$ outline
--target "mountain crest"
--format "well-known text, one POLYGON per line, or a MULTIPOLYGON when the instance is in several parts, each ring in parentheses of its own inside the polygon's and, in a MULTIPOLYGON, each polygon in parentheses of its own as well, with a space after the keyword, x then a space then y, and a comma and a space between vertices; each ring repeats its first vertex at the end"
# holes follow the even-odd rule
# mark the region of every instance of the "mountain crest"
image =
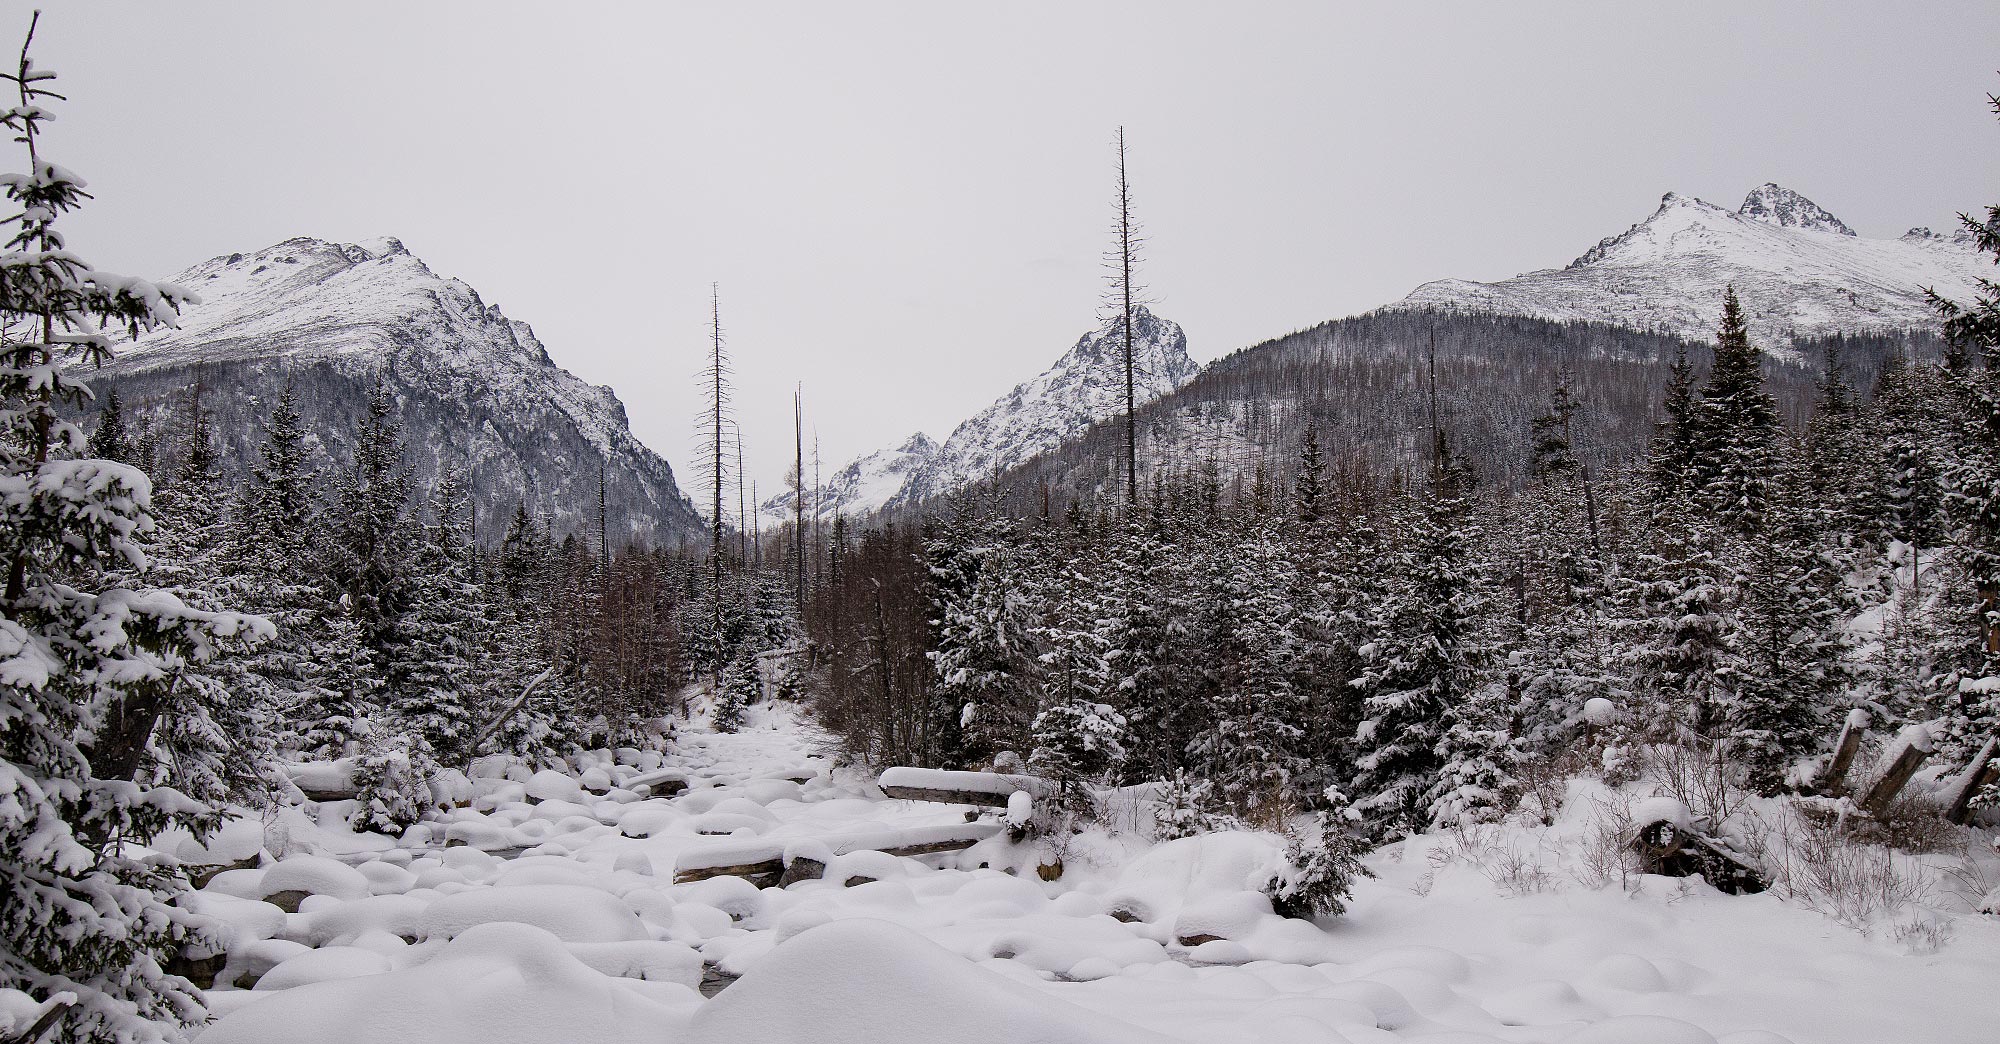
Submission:
POLYGON ((1743 216, 1783 227, 1831 232, 1851 237, 1857 234, 1831 213, 1797 192, 1772 183, 1765 183, 1750 192, 1737 212, 1743 216))

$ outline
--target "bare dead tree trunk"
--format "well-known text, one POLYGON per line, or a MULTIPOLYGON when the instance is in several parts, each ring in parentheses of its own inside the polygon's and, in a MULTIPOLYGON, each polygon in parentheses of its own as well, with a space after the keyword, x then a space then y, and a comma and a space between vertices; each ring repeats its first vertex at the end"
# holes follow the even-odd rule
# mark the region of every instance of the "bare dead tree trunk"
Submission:
POLYGON ((1122 299, 1122 363, 1125 406, 1126 498, 1127 508, 1136 511, 1138 503, 1136 425, 1136 392, 1134 346, 1134 298, 1133 271, 1137 241, 1131 213, 1131 199, 1126 160, 1125 134, 1122 125, 1117 133, 1118 173, 1118 290, 1122 299))
POLYGON ((795 387, 795 463, 793 481, 795 516, 795 526, 793 540, 797 571, 795 599, 799 612, 804 613, 807 593, 805 546, 805 508, 802 403, 802 387, 795 387))
POLYGON ((706 375, 710 382, 710 433, 709 462, 711 473, 711 506, 712 510, 710 567, 712 640, 718 643, 713 652, 711 671, 712 691, 720 693, 722 667, 719 644, 722 634, 722 583, 724 540, 723 492, 725 479, 724 428, 728 415, 727 362, 719 320, 719 288, 712 283, 711 359, 706 375))

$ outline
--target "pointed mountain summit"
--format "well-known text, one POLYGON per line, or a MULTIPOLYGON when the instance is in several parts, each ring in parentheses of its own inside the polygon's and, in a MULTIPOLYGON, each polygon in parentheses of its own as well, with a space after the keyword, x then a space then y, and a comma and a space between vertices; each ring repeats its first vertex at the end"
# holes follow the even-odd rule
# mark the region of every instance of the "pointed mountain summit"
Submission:
MULTIPOLYGON (((914 504, 956 491, 1023 462, 1123 410, 1123 317, 1115 316, 1082 337, 1048 369, 953 429, 929 466, 920 471, 895 497, 892 504, 914 504)), ((1144 405, 1181 387, 1200 369, 1187 353, 1185 334, 1179 326, 1141 306, 1135 310, 1134 345, 1137 405, 1144 405)))
POLYGON ((1772 183, 1767 183, 1751 191, 1737 211, 1740 215, 1786 228, 1818 230, 1853 237, 1856 233, 1831 213, 1799 193, 1772 183))
POLYGON ((470 473, 481 541, 496 541, 519 503, 560 531, 596 536, 600 468, 605 479, 606 521, 612 537, 666 542, 700 527, 666 462, 631 435, 624 406, 610 388, 589 384, 555 364, 528 324, 510 319, 464 282, 439 276, 394 237, 350 245, 302 236, 248 254, 234 253, 201 263, 172 278, 202 298, 183 312, 179 328, 155 330, 124 349, 97 381, 118 389, 129 410, 170 426, 178 423, 197 378, 218 393, 207 397, 228 467, 243 469, 257 462, 258 426, 289 381, 322 461, 344 468, 352 454, 347 442, 373 384, 385 382, 398 403, 406 460, 424 489, 443 466, 470 473))
MULTIPOLYGON (((812 501, 813 490, 808 490, 808 518, 828 522, 837 516, 854 519, 878 510, 898 493, 911 479, 934 461, 941 447, 921 431, 896 447, 877 451, 848 463, 823 480, 816 503, 812 501)), ((767 525, 780 525, 795 520, 793 491, 787 490, 759 505, 759 513, 767 525)))
POLYGON ((1449 278, 1424 284, 1389 309, 1429 308, 1564 321, 1592 321, 1704 339, 1713 335, 1725 286, 1735 286, 1760 346, 1783 353, 1792 336, 1934 329, 1938 321, 1923 292, 1929 287, 1950 298, 1968 298, 1991 265, 1963 239, 1911 233, 1893 241, 1860 237, 1838 219, 1796 192, 1768 183, 1751 192, 1740 210, 1731 211, 1694 198, 1668 192, 1652 215, 1621 234, 1603 240, 1564 268, 1540 270, 1489 283, 1449 278))
MULTIPOLYGON (((956 427, 941 446, 920 434, 895 449, 879 451, 846 464, 826 484, 820 514, 829 516, 836 507, 850 519, 889 507, 911 506, 958 491, 1050 450, 1096 423, 1120 415, 1123 409, 1123 316, 1113 316, 1083 336, 1048 368, 956 427)), ((1139 305, 1134 321, 1135 398, 1142 407, 1190 382, 1200 368, 1187 353, 1185 334, 1179 325, 1139 305)), ((790 491, 766 501, 760 511, 775 523, 790 518, 790 491)))

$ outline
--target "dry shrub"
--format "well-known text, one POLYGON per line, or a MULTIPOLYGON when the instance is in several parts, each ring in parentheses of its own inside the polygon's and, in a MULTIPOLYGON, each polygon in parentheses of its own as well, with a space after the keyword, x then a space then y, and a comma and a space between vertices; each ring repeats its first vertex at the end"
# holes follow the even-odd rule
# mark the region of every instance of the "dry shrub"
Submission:
POLYGON ((1633 857, 1629 845, 1635 829, 1628 803, 1624 800, 1593 799, 1594 808, 1589 831, 1573 845, 1568 863, 1570 876, 1585 887, 1596 889, 1617 883, 1621 889, 1629 889, 1634 881, 1633 857))
POLYGON ((1649 744, 1639 754, 1643 773, 1658 782, 1667 796, 1675 798, 1715 828, 1737 816, 1743 809, 1750 794, 1741 787, 1743 772, 1721 741, 1689 740, 1649 744))
POLYGON ((1543 826, 1552 826, 1562 810, 1571 780, 1585 773, 1594 763, 1594 752, 1590 747, 1576 746, 1550 757, 1535 757, 1524 760, 1515 766, 1514 774, 1520 788, 1516 810, 1534 815, 1543 826))
POLYGON ((1429 849, 1425 856, 1430 868, 1411 888, 1421 896, 1430 892, 1437 873, 1454 863, 1462 863, 1476 869, 1504 894, 1516 897, 1553 890, 1557 878, 1541 857, 1544 853, 1527 849, 1496 825, 1458 823, 1448 829, 1445 840, 1429 849))
POLYGON ((1954 922, 1931 917, 1919 917, 1910 921, 1897 923, 1891 927, 1891 937, 1911 955, 1926 955, 1938 952, 1948 943, 1954 931, 1954 922))
POLYGON ((1895 799, 1883 812, 1870 817, 1857 817, 1849 821, 1854 840, 1915 853, 1957 852, 1963 848, 1965 831, 1944 818, 1945 805, 1929 796, 1906 794, 1895 799))
POLYGON ((1767 864, 1772 870, 1772 888, 1784 898, 1805 903, 1848 927, 1863 929, 1882 915, 1931 897, 1935 885, 1927 869, 1906 856, 1899 859, 1894 850, 1857 841, 1841 820, 1790 815, 1767 864))

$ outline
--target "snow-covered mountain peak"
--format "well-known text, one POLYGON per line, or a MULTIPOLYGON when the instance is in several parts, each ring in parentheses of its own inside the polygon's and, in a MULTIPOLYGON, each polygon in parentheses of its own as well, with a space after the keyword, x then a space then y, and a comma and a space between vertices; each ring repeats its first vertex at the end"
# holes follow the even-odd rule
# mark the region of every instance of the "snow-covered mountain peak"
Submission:
POLYGON ((1391 308, 1432 308, 1567 321, 1593 321, 1705 339, 1713 334, 1724 288, 1734 286, 1742 300, 1753 331, 1768 348, 1781 351, 1792 336, 1930 328, 1937 320, 1924 292, 1929 287, 1950 298, 1967 298, 1990 266, 1966 238, 1913 233, 1895 240, 1862 238, 1804 196, 1772 184, 1753 191, 1741 210, 1732 211, 1689 196, 1668 192, 1652 215, 1618 235, 1604 239, 1564 268, 1539 270, 1490 283, 1451 278, 1424 284, 1391 308))
MULTIPOLYGON (((894 498, 913 477, 930 465, 940 450, 939 444, 922 432, 916 432, 896 448, 880 450, 850 462, 823 479, 814 501, 810 490, 806 514, 823 522, 838 516, 853 518, 874 512, 894 498)), ((793 491, 787 490, 759 504, 758 512, 767 524, 779 525, 797 519, 793 491)))
POLYGON ((1744 216, 1783 227, 1830 232, 1851 237, 1857 233, 1832 214, 1801 194, 1773 183, 1765 183, 1750 192, 1737 212, 1744 216))
MULTIPOLYGON (((847 464, 826 481, 816 514, 856 517, 893 505, 912 505, 962 489, 1015 466, 1123 410, 1123 313, 1105 318, 1037 377, 1026 381, 953 430, 942 445, 919 432, 894 449, 877 451, 847 464)), ((1201 369, 1187 353, 1185 334, 1178 325, 1141 306, 1134 309, 1133 344, 1136 404, 1145 405, 1185 385, 1201 369)), ((759 511, 774 523, 793 517, 790 491, 766 501, 759 511)))
MULTIPOLYGON (((445 464, 471 465, 482 511, 508 513, 522 499, 559 525, 580 527, 587 509, 594 509, 598 465, 608 468, 609 495, 633 535, 659 539, 691 528, 695 520, 666 463, 632 437, 623 405, 609 388, 590 384, 554 364, 528 324, 511 319, 460 280, 439 276, 393 236, 351 244, 298 236, 259 250, 213 257, 172 278, 201 299, 183 310, 178 328, 152 331, 121 351, 104 373, 144 409, 159 408, 199 369, 232 390, 241 411, 294 382, 304 411, 334 454, 369 386, 387 383, 401 403, 412 462, 423 477, 445 464)), ((245 415, 227 435, 241 444, 254 435, 256 416, 245 415)))
MULTIPOLYGON (((1123 314, 1106 317, 1097 328, 1085 334, 1049 368, 957 427, 939 449, 930 464, 896 495, 895 503, 916 503, 966 487, 1023 462, 1123 409, 1123 314)), ((1187 354, 1185 334, 1177 324, 1139 306, 1135 311, 1132 329, 1136 403, 1141 406, 1175 390, 1193 378, 1200 368, 1187 354)))

